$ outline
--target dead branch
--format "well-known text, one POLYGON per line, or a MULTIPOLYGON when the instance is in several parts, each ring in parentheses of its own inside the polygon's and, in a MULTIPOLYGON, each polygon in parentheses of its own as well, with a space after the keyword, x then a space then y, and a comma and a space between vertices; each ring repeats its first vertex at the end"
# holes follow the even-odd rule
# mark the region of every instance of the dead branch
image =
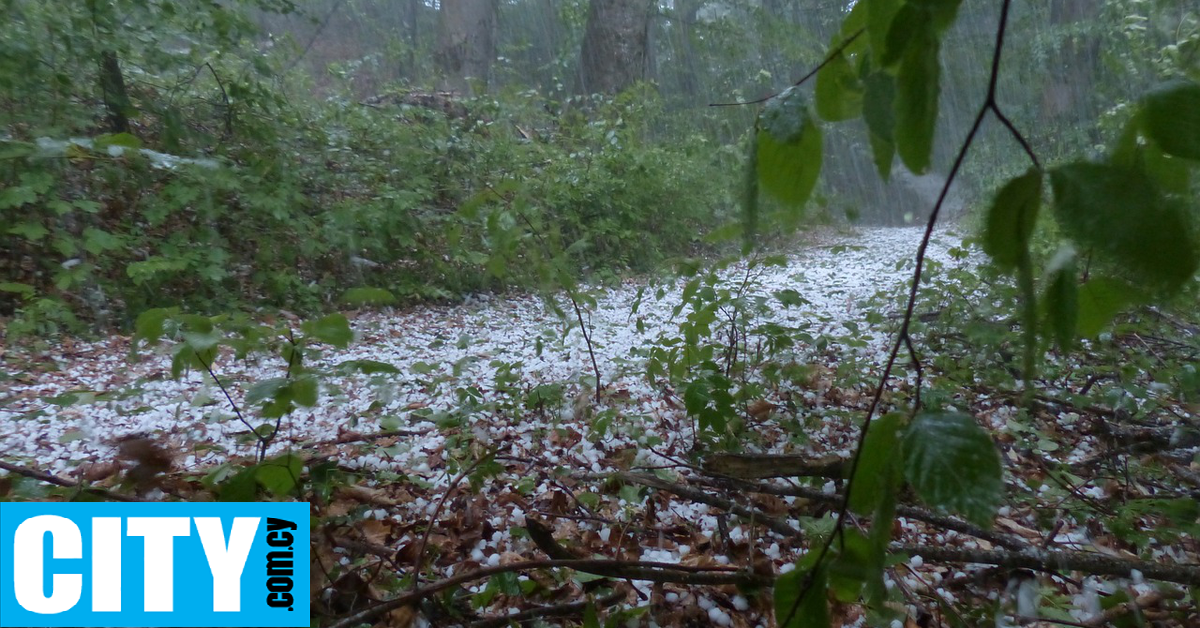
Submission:
POLYGON ((736 454, 724 453, 707 455, 702 466, 705 472, 742 479, 757 479, 787 477, 818 477, 834 479, 844 479, 845 460, 836 456, 819 458, 807 455, 736 454))
POLYGON ((1032 548, 1022 551, 969 549, 939 546, 933 547, 906 545, 892 548, 910 555, 918 555, 927 560, 952 563, 975 563, 999 566, 1012 569, 1021 568, 1044 572, 1059 571, 1076 571, 1092 575, 1105 575, 1129 578, 1134 571, 1140 572, 1144 578, 1193 586, 1200 585, 1200 565, 1168 565, 1138 560, 1117 558, 1099 554, 1073 551, 1050 551, 1032 548))
POLYGON ((532 608, 510 615, 486 618, 469 624, 469 628, 500 628, 512 625, 519 625, 528 620, 561 617, 570 617, 583 613, 589 604, 593 604, 598 608, 605 608, 615 605, 627 597, 628 590, 622 587, 609 594, 593 601, 583 601, 532 608))
MULTIPOLYGON (((999 546, 1015 550, 1025 550, 1030 544, 1019 537, 985 529, 962 520, 933 512, 927 509, 915 506, 901 504, 897 506, 896 515, 920 521, 942 529, 951 530, 985 540, 999 546)), ((759 483, 744 482, 726 478, 710 479, 713 485, 735 490, 782 496, 796 497, 819 503, 839 505, 844 497, 839 493, 826 493, 812 488, 796 486, 775 486, 759 483)))
POLYGON ((600 480, 615 479, 628 483, 638 484, 669 492, 689 500, 710 505, 734 514, 761 522, 772 531, 789 538, 798 538, 801 532, 783 520, 767 514, 757 509, 737 504, 726 498, 708 493, 702 490, 660 479, 654 476, 625 472, 611 474, 589 474, 577 476, 581 480, 600 480))
POLYGON ((484 568, 449 577, 351 614, 332 624, 327 628, 351 628, 371 621, 394 609, 415 604, 427 597, 447 589, 502 573, 539 569, 564 568, 597 575, 660 582, 708 586, 731 585, 758 587, 771 587, 775 577, 720 567, 705 567, 678 565, 672 563, 584 559, 580 560, 531 560, 484 568))
POLYGON ((0 468, 19 475, 53 485, 65 488, 72 488, 108 499, 125 502, 141 502, 146 500, 137 497, 113 492, 107 489, 84 486, 77 482, 65 479, 55 475, 0 460, 0 468))

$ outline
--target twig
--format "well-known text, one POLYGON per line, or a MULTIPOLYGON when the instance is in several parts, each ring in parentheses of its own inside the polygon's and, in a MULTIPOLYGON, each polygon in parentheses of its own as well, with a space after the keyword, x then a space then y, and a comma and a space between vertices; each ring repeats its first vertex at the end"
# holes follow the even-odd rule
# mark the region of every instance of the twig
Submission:
POLYGON ((412 587, 414 591, 418 589, 420 581, 420 573, 423 566, 425 549, 436 522, 447 499, 464 477, 468 475, 484 461, 492 458, 499 451, 497 447, 476 459, 472 464, 462 470, 453 478, 440 498, 428 521, 428 525, 418 547, 413 563, 413 583, 412 587))

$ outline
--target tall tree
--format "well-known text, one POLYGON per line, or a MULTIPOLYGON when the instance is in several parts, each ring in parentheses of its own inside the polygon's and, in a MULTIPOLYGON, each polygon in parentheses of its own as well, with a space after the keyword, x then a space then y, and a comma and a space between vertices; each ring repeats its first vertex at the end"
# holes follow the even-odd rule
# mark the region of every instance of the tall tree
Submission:
POLYGON ((582 47, 581 80, 581 90, 585 93, 598 93, 615 94, 646 77, 648 60, 649 24, 653 0, 591 0, 582 47))
POLYGON ((486 91, 490 77, 492 61, 496 53, 495 35, 497 0, 441 0, 440 7, 437 47, 435 61, 441 74, 441 89, 466 94, 481 93, 486 91))

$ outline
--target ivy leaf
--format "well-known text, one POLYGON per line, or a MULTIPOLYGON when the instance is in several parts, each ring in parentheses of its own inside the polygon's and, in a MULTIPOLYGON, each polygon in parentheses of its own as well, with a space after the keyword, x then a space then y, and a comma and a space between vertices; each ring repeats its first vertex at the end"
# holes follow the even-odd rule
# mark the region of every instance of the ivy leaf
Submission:
POLYGON ((1144 131, 1152 139, 1168 154, 1189 159, 1200 160, 1200 84, 1192 81, 1172 81, 1156 89, 1145 97, 1142 104, 1144 131))
POLYGON ((1080 162, 1059 167, 1051 172, 1051 183, 1055 199, 1056 216, 1067 232, 1079 242, 1109 255, 1144 281, 1171 289, 1177 288, 1193 275, 1200 264, 1200 251, 1187 209, 1180 201, 1163 196, 1151 179, 1141 171, 1112 165, 1080 162))
POLYGON ((911 37, 900 59, 897 73, 895 109, 896 119, 895 129, 897 149, 904 164, 915 174, 923 174, 930 166, 938 109, 939 82, 940 68, 938 58, 940 44, 927 14, 926 19, 913 23, 911 37))
POLYGON ((857 512, 866 515, 873 513, 886 492, 890 491, 888 470, 895 461, 895 453, 898 449, 900 424, 903 416, 898 413, 890 413, 880 417, 872 422, 865 439, 856 468, 850 499, 850 507, 857 512))
POLYGON ((799 90, 790 88, 767 103, 759 117, 756 158, 758 180, 762 188, 783 203, 793 207, 802 207, 809 197, 816 184, 822 163, 822 137, 799 90))
POLYGON ((903 434, 903 446, 905 461, 905 475, 920 497, 932 506, 957 512, 978 525, 989 526, 1002 498, 1003 484, 1000 458, 990 436, 978 425, 973 417, 962 413, 926 412, 916 415, 903 434))
POLYGON ((826 592, 827 586, 827 578, 825 569, 819 566, 816 570, 799 568, 779 576, 776 580, 774 590, 774 599, 776 620, 780 628, 828 628, 831 624, 826 592), (797 603, 797 598, 804 592, 803 598, 797 603))
POLYGON ((1065 352, 1072 348, 1077 333, 1079 316, 1079 291, 1074 247, 1066 246, 1059 250, 1047 265, 1048 278, 1043 301, 1054 337, 1059 349, 1065 352))
POLYGON ((988 213, 983 244, 983 248, 1001 268, 1008 270, 1015 268, 1023 257, 1028 255, 1029 241, 1035 226, 1041 202, 1042 176, 1039 170, 1031 167, 1027 173, 1011 180, 999 191, 988 213))
POLYGON ((303 327, 306 333, 323 342, 339 348, 345 348, 353 339, 354 335, 345 316, 339 313, 334 313, 314 321, 306 322, 303 327))
POLYGON ((840 53, 821 69, 816 78, 815 96, 816 110, 819 116, 830 122, 844 121, 859 116, 863 105, 863 88, 853 68, 844 53, 840 53))

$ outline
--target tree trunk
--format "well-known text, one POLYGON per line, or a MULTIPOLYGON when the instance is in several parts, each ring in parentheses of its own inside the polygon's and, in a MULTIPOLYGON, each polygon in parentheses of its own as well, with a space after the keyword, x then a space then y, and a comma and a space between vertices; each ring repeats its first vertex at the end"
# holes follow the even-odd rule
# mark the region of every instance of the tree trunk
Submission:
POLYGON ((648 53, 649 21, 653 0, 591 0, 584 38, 582 43, 581 88, 582 93, 616 94, 646 76, 648 53))
POLYGON ((677 70, 680 80, 680 90, 689 99, 695 98, 700 93, 698 65, 696 52, 693 43, 694 32, 700 3, 696 0, 676 0, 673 29, 676 40, 674 47, 680 66, 677 70))
POLYGON ((464 94, 485 94, 490 77, 491 63, 495 56, 495 31, 497 7, 497 0, 442 0, 439 18, 437 48, 435 62, 441 74, 441 89, 464 94))
POLYGON ((132 107, 121 71, 117 54, 112 51, 103 51, 100 58, 99 81, 103 99, 108 116, 110 130, 114 133, 130 133, 128 114, 132 107))

